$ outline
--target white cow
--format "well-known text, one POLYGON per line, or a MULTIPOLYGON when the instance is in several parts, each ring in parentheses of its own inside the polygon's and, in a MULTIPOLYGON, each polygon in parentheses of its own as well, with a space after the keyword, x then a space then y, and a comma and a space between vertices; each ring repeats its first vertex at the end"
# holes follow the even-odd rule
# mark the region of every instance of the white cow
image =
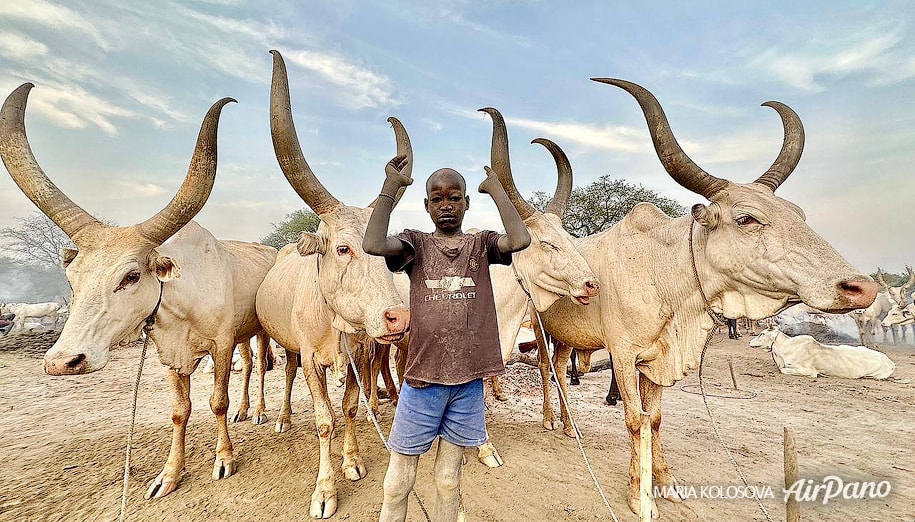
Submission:
POLYGON ((59 303, 53 302, 48 302, 44 303, 22 303, 5 305, 3 313, 12 313, 16 315, 14 322, 14 329, 22 329, 27 319, 36 319, 40 322, 46 319, 51 319, 53 326, 57 324, 61 311, 66 311, 65 307, 59 303))
POLYGON ((915 324, 915 304, 909 304, 904 307, 900 307, 896 306, 891 309, 883 319, 881 323, 884 328, 899 326, 910 325, 915 324))
POLYGON ((693 205, 690 215, 672 219, 655 206, 642 202, 610 230, 573 241, 602 283, 602 292, 588 307, 573 306, 566 300, 559 300, 542 315, 543 324, 553 337, 573 347, 596 348, 604 345, 611 354, 622 398, 631 448, 628 497, 630 508, 638 513, 640 455, 638 450, 642 411, 650 414, 652 430, 652 472, 659 486, 676 484, 663 452, 660 431, 663 387, 672 386, 698 365, 705 341, 715 325, 711 313, 754 319, 769 317, 798 301, 835 314, 869 306, 876 294, 877 283, 848 264, 829 244, 806 224, 803 210, 774 193, 796 167, 803 149, 803 127, 797 114, 782 103, 766 102, 780 114, 785 129, 782 149, 772 166, 752 183, 737 183, 709 174, 690 159, 676 141, 658 100, 643 87, 622 80, 602 78, 595 80, 623 88, 639 102, 658 157, 670 176, 685 188, 708 199, 708 203, 693 205))
POLYGON ((894 372, 895 364, 884 353, 861 346, 837 345, 829 345, 821 344, 808 334, 790 337, 783 333, 776 327, 766 329, 748 343, 752 347, 762 347, 771 350, 773 358, 782 374, 806 376, 815 378, 819 375, 852 379, 863 378, 886 379, 894 372))
POLYGON ((217 131, 220 112, 233 99, 225 98, 212 105, 204 118, 185 180, 172 200, 158 213, 136 225, 121 227, 105 225, 77 205, 45 175, 31 151, 25 131, 24 115, 29 92, 33 85, 27 82, 8 95, 0 114, 0 155, 11 177, 30 200, 65 232, 79 249, 64 249, 63 262, 73 293, 68 320, 54 346, 44 355, 45 371, 51 375, 83 374, 101 370, 108 362, 110 345, 138 338, 148 318, 155 316, 155 324, 149 334, 157 349, 160 362, 169 367, 167 374, 173 405, 171 448, 161 472, 150 484, 145 498, 161 497, 177 489, 185 463, 185 435, 191 409, 190 376, 205 353, 215 359, 214 388, 209 402, 218 424, 212 477, 220 480, 235 472, 234 453, 227 426, 228 384, 233 346, 257 334, 262 347, 267 343, 253 306, 256 291, 275 259, 277 250, 260 244, 217 240, 210 232, 190 220, 203 208, 215 181, 217 158, 217 131))

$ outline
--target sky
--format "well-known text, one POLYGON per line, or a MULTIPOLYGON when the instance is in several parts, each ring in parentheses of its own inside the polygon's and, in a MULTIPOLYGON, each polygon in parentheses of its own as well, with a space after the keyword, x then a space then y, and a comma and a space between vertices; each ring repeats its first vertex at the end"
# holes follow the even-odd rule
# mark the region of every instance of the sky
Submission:
MULTIPOLYGON (((764 172, 779 153, 783 132, 777 113, 759 104, 772 99, 791 105, 805 123, 806 147, 798 168, 777 192, 805 209, 808 223, 859 270, 900 272, 915 261, 915 242, 909 240, 915 184, 915 11, 906 2, 693 2, 523 1, 302 1, 248 2, 229 0, 170 2, 3 0, 0 4, 0 97, 26 82, 34 83, 25 117, 31 147, 45 172, 69 197, 91 213, 125 226, 147 219, 166 204, 183 181, 203 115, 214 101, 229 95, 239 101, 226 107, 220 120, 218 172, 214 190, 196 220, 220 238, 258 241, 290 212, 305 207, 280 172, 269 135, 270 49, 283 53, 289 73, 293 114, 304 155, 319 179, 342 202, 365 207, 378 192, 396 145, 386 117, 398 116, 410 134, 414 150, 414 179, 446 166, 462 171, 472 189, 466 227, 502 228, 490 198, 474 191, 489 160, 491 121, 476 109, 491 106, 502 111, 508 126, 514 175, 521 194, 555 189, 555 166, 546 150, 529 142, 538 136, 555 140, 571 158, 576 186, 585 186, 605 174, 643 185, 688 206, 705 200, 675 184, 658 161, 637 102, 623 90, 589 81, 590 77, 615 77, 639 83, 658 97, 685 152, 709 173, 738 182, 751 182, 764 172)), ((391 232, 406 228, 433 229, 422 203, 423 182, 412 185, 392 216, 391 232)), ((4 171, 0 177, 0 228, 36 209, 4 171)))

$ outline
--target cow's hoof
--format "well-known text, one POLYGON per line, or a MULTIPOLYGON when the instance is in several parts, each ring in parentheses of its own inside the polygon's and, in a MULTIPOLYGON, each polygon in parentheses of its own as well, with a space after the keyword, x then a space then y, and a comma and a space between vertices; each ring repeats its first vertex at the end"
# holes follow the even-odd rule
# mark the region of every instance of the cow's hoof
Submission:
MULTIPOLYGON (((571 423, 564 425, 563 432, 567 437, 574 438, 576 437, 576 433, 571 423)), ((579 430, 578 435, 581 438, 581 434, 579 430)))
POLYGON ((218 480, 230 477, 235 471, 235 464, 231 457, 228 459, 224 459, 218 456, 217 456, 214 463, 212 476, 214 480, 218 480))
POLYGON ((243 410, 239 409, 235 414, 234 413, 231 419, 231 422, 236 423, 241 422, 247 419, 248 417, 247 410, 243 410))
MULTIPOLYGON (((634 497, 636 498, 630 497, 628 503, 630 509, 634 514, 639 515, 640 504, 640 500, 638 496, 634 497)), ((655 499, 651 499, 651 517, 654 521, 659 518, 659 511, 656 504, 655 499)))
POLYGON ((275 432, 279 433, 283 433, 287 431, 291 428, 291 421, 282 419, 278 419, 275 425, 275 432))
POLYGON ((317 491, 312 495, 312 499, 310 507, 310 514, 313 518, 320 519, 327 519, 334 515, 337 509, 337 502, 336 495, 323 493, 317 491), (328 498, 321 499, 325 494, 328 498))
POLYGON ((496 468, 502 466, 504 462, 495 447, 488 443, 487 445, 481 446, 478 451, 478 459, 481 463, 490 468, 496 468))
POLYGON ((252 417, 252 423, 255 425, 267 424, 268 418, 265 413, 261 412, 259 413, 255 413, 252 417))
POLYGON ((161 498, 176 490, 180 481, 180 474, 177 476, 168 476, 166 470, 163 470, 150 485, 144 497, 147 500, 154 498, 161 498))
POLYGON ((493 396, 499 401, 503 401, 503 402, 508 400, 508 397, 503 393, 505 392, 500 392, 496 393, 494 392, 493 396))
POLYGON ((674 477, 668 472, 665 477, 660 477, 655 479, 655 485, 659 486, 659 489, 662 497, 673 503, 681 503, 685 500, 678 494, 678 483, 674 477))
POLYGON ((559 426, 558 421, 554 418, 544 418, 542 425, 546 430, 551 431, 556 430, 559 426))
POLYGON ((342 468, 343 475, 349 480, 354 482, 363 478, 366 474, 365 466, 358 459, 354 459, 354 462, 344 465, 342 468))
POLYGON ((605 399, 605 403, 610 406, 616 406, 617 404, 617 400, 616 398, 606 397, 605 399))

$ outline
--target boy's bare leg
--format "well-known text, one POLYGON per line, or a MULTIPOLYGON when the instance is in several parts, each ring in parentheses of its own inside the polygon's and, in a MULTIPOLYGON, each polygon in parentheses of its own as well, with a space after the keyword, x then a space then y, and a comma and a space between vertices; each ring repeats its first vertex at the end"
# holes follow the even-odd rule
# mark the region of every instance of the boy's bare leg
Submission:
POLYGON ((415 481, 419 456, 405 455, 392 451, 383 484, 384 495, 379 522, 403 522, 406 518, 409 496, 415 481))
POLYGON ((434 467, 434 476, 436 488, 436 500, 432 522, 457 522, 460 505, 460 486, 464 448, 439 438, 438 447, 434 467))

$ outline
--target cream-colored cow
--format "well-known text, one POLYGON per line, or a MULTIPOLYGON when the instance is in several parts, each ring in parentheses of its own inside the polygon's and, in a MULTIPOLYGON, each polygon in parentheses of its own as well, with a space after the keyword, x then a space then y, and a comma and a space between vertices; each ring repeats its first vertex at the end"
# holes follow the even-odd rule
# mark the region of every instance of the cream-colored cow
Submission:
MULTIPOLYGON (((269 335, 287 350, 287 361, 294 361, 294 353, 300 353, 303 371, 312 396, 320 453, 320 463, 310 508, 311 517, 328 518, 337 511, 335 475, 331 461, 330 443, 334 428, 334 414, 328 397, 327 374, 337 358, 341 332, 354 333, 364 331, 367 336, 387 344, 402 338, 409 322, 409 313, 394 287, 392 277, 382 258, 368 255, 362 249, 363 234, 373 207, 362 208, 346 206, 329 193, 313 173, 302 154, 293 123, 287 75, 282 56, 273 50, 274 62, 270 109, 272 134, 275 152, 282 171, 293 188, 321 219, 317 234, 303 233, 297 245, 288 245, 279 251, 275 266, 268 273, 257 294, 257 313, 269 335)), ((358 450, 353 423, 358 404, 355 387, 348 381, 344 396, 345 425, 342 470, 347 479, 357 480, 365 475, 365 468, 358 450)), ((287 396, 277 424, 278 432, 288 428, 290 410, 288 396, 297 365, 287 363, 287 396)), ((397 120, 391 119, 398 142, 398 153, 412 155, 406 134, 397 120)))
POLYGON ((185 434, 190 411, 190 376, 203 356, 209 353, 215 361, 214 390, 209 403, 217 419, 216 455, 212 475, 215 480, 234 474, 233 447, 227 430, 228 384, 233 346, 263 331, 253 309, 256 290, 274 261, 277 250, 258 244, 216 240, 208 231, 190 220, 204 206, 215 180, 217 155, 216 146, 218 119, 223 106, 234 99, 224 98, 212 106, 204 119, 187 175, 177 194, 163 210, 140 224, 117 228, 102 223, 74 203, 48 179, 33 156, 25 132, 24 113, 31 84, 24 84, 10 94, 3 106, 0 124, 0 154, 12 178, 29 198, 70 237, 78 249, 63 252, 67 277, 74 291, 69 318, 56 344, 44 355, 45 369, 51 375, 83 374, 102 369, 108 361, 110 346, 124 340, 137 339, 148 318, 155 317, 155 325, 149 334, 156 347, 161 362, 169 367, 168 378, 173 400, 171 449, 161 473, 152 481, 145 497, 161 497, 173 491, 178 485, 185 462, 185 434))
POLYGON ((868 306, 876 296, 877 284, 848 264, 829 244, 809 228, 799 207, 773 194, 798 163, 804 145, 801 121, 790 108, 777 102, 766 102, 780 114, 786 131, 781 152, 771 167, 753 183, 739 184, 710 175, 693 162, 679 147, 658 101, 646 89, 629 82, 612 79, 596 79, 628 91, 641 105, 659 159, 673 179, 689 190, 708 199, 711 203, 693 205, 691 215, 672 220, 652 204, 640 203, 627 216, 609 230, 574 242, 602 283, 602 293, 587 307, 575 306, 562 299, 541 315, 547 330, 555 338, 577 348, 606 346, 611 354, 622 397, 631 446, 628 499, 631 510, 639 512, 639 439, 641 411, 651 414, 653 475, 660 487, 676 484, 663 453, 660 434, 662 388, 676 383, 697 366, 704 342, 715 323, 705 308, 728 317, 766 318, 799 301, 826 312, 839 313, 868 306))

